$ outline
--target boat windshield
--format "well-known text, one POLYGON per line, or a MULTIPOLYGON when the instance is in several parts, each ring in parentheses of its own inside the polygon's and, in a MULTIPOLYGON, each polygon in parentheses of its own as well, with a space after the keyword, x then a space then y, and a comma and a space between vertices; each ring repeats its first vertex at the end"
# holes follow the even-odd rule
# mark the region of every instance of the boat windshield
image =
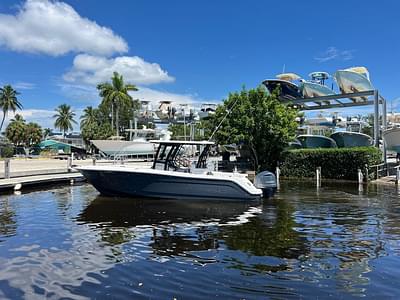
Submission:
MULTIPOLYGON (((186 145, 174 142, 169 143, 167 142, 162 142, 159 146, 156 153, 152 168, 157 169, 169 170, 185 172, 190 172, 191 161, 187 154, 188 150, 187 146, 192 147, 197 145, 186 145)), ((203 149, 200 154, 196 163, 196 168, 206 168, 206 163, 211 146, 212 145, 208 144, 203 146, 203 149)), ((191 151, 193 155, 195 151, 191 151)))

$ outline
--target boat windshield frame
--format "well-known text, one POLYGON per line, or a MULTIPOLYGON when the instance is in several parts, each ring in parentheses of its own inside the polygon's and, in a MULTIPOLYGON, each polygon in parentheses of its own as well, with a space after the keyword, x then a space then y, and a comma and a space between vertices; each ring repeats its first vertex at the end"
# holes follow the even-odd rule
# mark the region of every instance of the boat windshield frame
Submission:
POLYGON ((196 168, 206 168, 207 164, 207 160, 211 147, 215 143, 205 141, 201 142, 179 141, 150 141, 154 143, 160 143, 156 151, 153 162, 152 169, 160 169, 159 164, 163 170, 170 170, 188 172, 190 171, 190 161, 184 157, 184 146, 187 145, 192 146, 203 145, 204 147, 200 154, 196 163, 196 168))

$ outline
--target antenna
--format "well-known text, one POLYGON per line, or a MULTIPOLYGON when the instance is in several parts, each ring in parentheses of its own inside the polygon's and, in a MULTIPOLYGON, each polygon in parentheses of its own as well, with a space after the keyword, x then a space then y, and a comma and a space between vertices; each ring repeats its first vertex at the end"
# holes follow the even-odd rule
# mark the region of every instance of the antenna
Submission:
POLYGON ((285 64, 283 64, 282 74, 283 73, 285 73, 285 64))

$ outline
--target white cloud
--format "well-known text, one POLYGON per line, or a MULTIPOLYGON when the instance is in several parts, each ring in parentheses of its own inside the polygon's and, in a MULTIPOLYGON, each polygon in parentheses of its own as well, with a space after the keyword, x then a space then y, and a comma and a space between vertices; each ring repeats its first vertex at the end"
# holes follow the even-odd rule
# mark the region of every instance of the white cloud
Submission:
POLYGON ((139 87, 139 90, 134 92, 129 92, 133 99, 145 100, 151 102, 154 109, 160 101, 172 101, 178 104, 187 104, 191 103, 192 104, 204 102, 210 103, 211 102, 216 102, 218 101, 213 101, 201 99, 197 95, 189 94, 180 94, 161 91, 144 87, 139 87))
POLYGON ((141 58, 137 56, 122 56, 114 58, 107 58, 99 56, 95 56, 86 54, 80 54, 75 57, 71 70, 64 74, 63 79, 68 82, 75 83, 83 83, 96 85, 102 82, 109 81, 115 71, 123 75, 125 81, 137 85, 143 85, 174 81, 174 77, 169 76, 167 72, 162 69, 159 64, 146 62, 141 58))
POLYGON ((354 55, 353 57, 354 50, 340 50, 335 47, 330 46, 332 47, 329 47, 322 53, 318 56, 313 58, 317 61, 320 62, 326 62, 332 60, 340 60, 345 61, 353 59, 354 55))
POLYGON ((71 52, 82 52, 100 55, 111 55, 115 53, 120 53, 128 51, 128 44, 119 36, 114 34, 112 30, 106 27, 99 26, 98 24, 86 18, 81 17, 71 6, 63 2, 44 0, 27 0, 19 9, 16 15, 0 14, 0 44, 5 46, 12 50, 21 52, 40 53, 55 56, 61 55, 71 52))
POLYGON ((12 85, 16 90, 29 90, 34 89, 36 88, 36 84, 28 82, 24 82, 20 81, 22 82, 17 82, 12 85))

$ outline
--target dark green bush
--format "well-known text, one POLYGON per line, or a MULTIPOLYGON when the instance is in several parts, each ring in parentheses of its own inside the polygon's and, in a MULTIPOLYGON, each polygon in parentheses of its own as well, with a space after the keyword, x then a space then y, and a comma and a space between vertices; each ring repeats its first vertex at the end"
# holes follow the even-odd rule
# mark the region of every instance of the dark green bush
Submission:
POLYGON ((5 158, 9 158, 13 156, 14 152, 14 148, 11 146, 1 146, 0 149, 0 157, 5 158))
POLYGON ((357 180, 358 176, 357 175, 358 169, 361 169, 364 175, 366 174, 365 165, 369 166, 378 164, 381 162, 382 154, 380 150, 374 147, 359 147, 355 148, 304 149, 288 150, 283 155, 284 159, 281 165, 281 173, 283 177, 306 178, 315 177, 317 167, 321 167, 322 178, 351 180, 357 180))

